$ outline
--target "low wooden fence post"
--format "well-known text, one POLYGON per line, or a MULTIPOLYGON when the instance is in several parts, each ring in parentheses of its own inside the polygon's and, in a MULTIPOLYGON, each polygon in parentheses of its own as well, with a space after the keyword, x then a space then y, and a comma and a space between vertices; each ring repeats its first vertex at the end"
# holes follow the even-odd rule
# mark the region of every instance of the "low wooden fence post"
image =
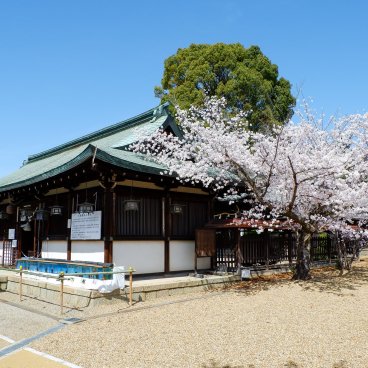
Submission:
POLYGON ((22 300, 22 268, 24 267, 20 266, 19 268, 20 272, 19 290, 19 299, 21 303, 22 300))
POLYGON ((132 295, 133 291, 132 288, 133 274, 133 270, 134 271, 132 267, 129 267, 128 272, 129 270, 129 305, 132 306, 132 295))
POLYGON ((60 293, 60 310, 61 316, 63 313, 63 297, 64 281, 64 272, 60 272, 59 276, 60 282, 61 280, 60 293))
MULTIPOLYGON (((58 276, 51 276, 53 278, 60 281, 60 315, 64 314, 64 284, 65 280, 71 280, 70 276, 80 276, 88 274, 89 275, 109 274, 122 273, 129 273, 129 284, 130 288, 129 293, 129 305, 132 306, 133 302, 133 273, 137 271, 133 267, 129 266, 127 270, 116 272, 103 272, 71 273, 66 276, 68 276, 66 279, 64 272, 60 272, 58 276)), ((11 270, 15 272, 19 272, 20 276, 19 281, 19 300, 22 301, 23 293, 23 274, 30 274, 36 275, 40 277, 51 277, 50 275, 44 276, 40 273, 32 272, 28 270, 23 271, 23 267, 20 266, 19 270, 11 270)))

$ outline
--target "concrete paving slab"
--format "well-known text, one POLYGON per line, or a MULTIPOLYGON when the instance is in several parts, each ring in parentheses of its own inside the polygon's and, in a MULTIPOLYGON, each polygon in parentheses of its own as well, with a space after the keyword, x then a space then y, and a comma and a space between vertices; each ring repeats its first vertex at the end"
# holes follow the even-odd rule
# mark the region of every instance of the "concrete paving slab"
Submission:
POLYGON ((20 368, 18 367, 27 368, 64 368, 66 367, 79 368, 78 366, 46 354, 37 351, 33 349, 28 348, 28 349, 19 350, 15 352, 0 359, 0 368, 20 368))
POLYGON ((1 303, 0 314, 0 333, 0 350, 0 368, 59 368, 64 367, 80 368, 78 366, 42 352, 37 351, 26 346, 31 342, 61 329, 63 325, 53 318, 45 316, 42 312, 37 313, 27 310, 5 303, 1 303))

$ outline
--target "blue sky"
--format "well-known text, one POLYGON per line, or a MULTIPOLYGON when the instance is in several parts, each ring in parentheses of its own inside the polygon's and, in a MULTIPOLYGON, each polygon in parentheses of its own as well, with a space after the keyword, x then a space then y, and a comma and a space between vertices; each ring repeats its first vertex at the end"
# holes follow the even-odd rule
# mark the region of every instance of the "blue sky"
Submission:
POLYGON ((39 152, 148 110, 160 102, 153 95, 154 86, 160 84, 164 60, 178 50, 194 43, 239 42, 245 46, 256 45, 278 66, 280 75, 291 81, 295 95, 313 98, 316 111, 340 115, 367 111, 368 63, 368 37, 367 6, 364 0, 336 1, 306 1, 288 0, 250 1, 246 0, 124 1, 64 0, 60 1, 40 0, 0 0, 0 116, 1 132, 0 155, 0 177, 16 170, 29 155, 39 152))

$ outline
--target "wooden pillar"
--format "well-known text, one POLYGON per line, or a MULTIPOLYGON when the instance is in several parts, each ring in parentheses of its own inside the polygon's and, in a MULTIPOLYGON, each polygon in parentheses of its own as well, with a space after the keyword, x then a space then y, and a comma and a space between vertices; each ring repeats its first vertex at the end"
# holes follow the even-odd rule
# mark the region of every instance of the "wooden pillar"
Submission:
POLYGON ((67 203, 67 211, 68 225, 69 225, 67 229, 67 260, 70 261, 71 259, 71 249, 72 245, 71 236, 71 219, 73 211, 73 191, 70 189, 69 188, 67 203))
POLYGON ((38 257, 37 250, 37 244, 38 240, 37 231, 37 222, 34 218, 33 223, 33 231, 34 229, 33 238, 33 256, 37 258, 38 257))
MULTIPOLYGON (((208 199, 208 203, 207 210, 208 211, 207 216, 207 222, 211 222, 214 218, 214 207, 215 197, 214 195, 210 195, 208 199)), ((215 246, 214 252, 211 257, 210 260, 210 266, 211 270, 214 270, 217 266, 217 247, 216 236, 216 232, 214 229, 214 248, 215 246)), ((197 266, 197 259, 196 262, 195 266, 197 266)))
POLYGON ((293 261, 293 235, 291 231, 289 231, 288 234, 288 259, 289 265, 291 265, 293 261))
POLYGON ((240 243, 240 230, 238 229, 234 229, 235 233, 235 262, 236 272, 240 272, 242 257, 240 243))
POLYGON ((104 241, 104 262, 108 263, 112 263, 113 257, 113 236, 115 232, 115 212, 116 198, 116 194, 114 191, 115 183, 114 178, 110 177, 105 179, 102 184, 104 188, 103 213, 104 235, 103 239, 104 241))
POLYGON ((165 193, 164 204, 163 208, 164 212, 164 272, 166 273, 170 272, 170 240, 172 224, 171 214, 170 210, 171 206, 171 198, 169 190, 167 189, 165 193))
POLYGON ((209 222, 213 219, 214 211, 214 203, 215 199, 214 196, 211 195, 208 200, 208 204, 207 209, 208 213, 207 214, 207 222, 209 222))
POLYGON ((270 234, 268 230, 265 230, 264 233, 265 237, 266 249, 266 269, 269 269, 269 260, 270 240, 270 234))
POLYGON ((0 247, 2 248, 2 261, 1 266, 4 266, 5 264, 5 240, 3 237, 2 242, 0 247))
POLYGON ((22 230, 20 226, 19 219, 19 207, 17 207, 15 222, 15 230, 17 242, 17 258, 21 258, 22 256, 22 234, 23 236, 22 230))

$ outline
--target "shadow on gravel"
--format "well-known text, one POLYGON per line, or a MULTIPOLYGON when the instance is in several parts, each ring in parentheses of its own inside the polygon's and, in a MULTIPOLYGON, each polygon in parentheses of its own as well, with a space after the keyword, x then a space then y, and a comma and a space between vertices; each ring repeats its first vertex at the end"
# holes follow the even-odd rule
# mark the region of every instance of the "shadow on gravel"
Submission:
POLYGON ((296 283, 306 291, 317 291, 331 293, 338 295, 346 295, 346 291, 353 291, 365 285, 368 285, 368 257, 360 261, 355 263, 352 270, 341 275, 339 270, 332 266, 321 267, 312 269, 311 274, 312 278, 310 280, 302 281, 292 281, 292 273, 287 273, 269 276, 264 276, 247 281, 243 281, 236 284, 228 286, 224 291, 231 291, 239 293, 243 293, 252 295, 273 288, 296 283))
POLYGON ((252 295, 256 294, 262 291, 266 291, 272 288, 280 287, 289 283, 294 282, 291 280, 292 274, 290 273, 285 273, 276 275, 268 276, 261 276, 245 281, 241 281, 234 284, 231 284, 223 288, 222 290, 227 291, 252 295))
POLYGON ((234 365, 226 364, 224 365, 219 363, 214 360, 209 360, 211 361, 207 364, 203 364, 202 363, 201 368, 255 368, 255 366, 251 364, 246 366, 242 365, 234 365))
POLYGON ((368 285, 368 258, 361 261, 356 263, 355 263, 352 270, 341 275, 340 272, 333 267, 329 267, 313 270, 311 280, 303 281, 298 281, 298 283, 303 289, 308 290, 332 293, 338 295, 346 294, 346 291, 354 291, 365 285, 368 285))
MULTIPOLYGON (((224 365, 219 363, 214 360, 210 360, 210 362, 207 366, 207 364, 203 364, 202 363, 201 368, 256 368, 256 365, 251 364, 243 365, 234 365, 226 364, 224 365)), ((284 368, 303 368, 295 362, 291 360, 290 360, 283 365, 284 368)), ((340 362, 333 364, 331 368, 349 368, 349 365, 344 361, 340 361, 340 362)))

